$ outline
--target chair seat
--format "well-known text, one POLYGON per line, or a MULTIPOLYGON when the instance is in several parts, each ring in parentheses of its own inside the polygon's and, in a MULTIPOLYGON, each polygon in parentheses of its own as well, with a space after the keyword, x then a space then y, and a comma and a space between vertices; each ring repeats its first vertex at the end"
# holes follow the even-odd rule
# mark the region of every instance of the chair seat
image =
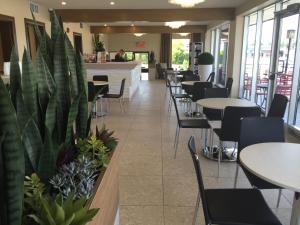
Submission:
POLYGON ((188 120, 180 120, 179 122, 179 126, 182 128, 192 128, 209 129, 210 127, 210 126, 207 120, 205 119, 190 119, 188 120))
POLYGON ((103 98, 120 98, 121 97, 120 94, 111 94, 107 93, 109 94, 105 94, 104 93, 103 98))
POLYGON ((208 211, 211 219, 212 224, 227 225, 231 224, 238 225, 256 224, 257 225, 281 225, 280 221, 276 217, 268 206, 260 191, 256 189, 206 189, 205 192, 206 199, 208 203, 208 211))

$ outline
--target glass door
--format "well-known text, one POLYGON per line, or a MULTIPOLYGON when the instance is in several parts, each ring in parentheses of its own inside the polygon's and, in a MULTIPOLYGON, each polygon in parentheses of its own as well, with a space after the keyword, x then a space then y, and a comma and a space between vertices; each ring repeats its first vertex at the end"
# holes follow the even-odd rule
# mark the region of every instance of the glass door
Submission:
POLYGON ((271 74, 269 86, 268 106, 270 103, 274 93, 285 95, 289 100, 289 101, 284 120, 291 126, 300 127, 300 123, 299 96, 299 76, 300 62, 299 64, 300 56, 300 43, 297 43, 297 40, 300 40, 299 27, 299 20, 300 4, 295 4, 279 12, 275 13, 275 21, 274 46, 274 51, 272 55, 273 60, 271 63, 271 74))
POLYGON ((141 62, 142 66, 141 64, 142 68, 141 69, 142 75, 141 79, 144 80, 148 80, 149 64, 149 52, 133 52, 133 56, 135 60, 141 62))

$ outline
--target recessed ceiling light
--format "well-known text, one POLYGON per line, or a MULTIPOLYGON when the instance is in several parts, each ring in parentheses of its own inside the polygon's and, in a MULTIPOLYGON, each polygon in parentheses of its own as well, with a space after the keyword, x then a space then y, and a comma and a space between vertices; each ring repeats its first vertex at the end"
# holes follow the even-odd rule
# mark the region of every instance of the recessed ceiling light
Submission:
POLYGON ((107 24, 104 24, 104 27, 107 27, 107 24))
POLYGON ((132 28, 134 25, 135 24, 131 24, 132 28))
POLYGON ((134 33, 135 36, 140 37, 146 34, 144 33, 134 33))
POLYGON ((111 1, 110 4, 111 5, 115 5, 115 2, 111 1))
POLYGON ((165 25, 172 28, 173 29, 178 29, 183 26, 186 25, 186 21, 173 21, 171 22, 166 22, 165 25))
POLYGON ((197 4, 205 2, 205 0, 169 0, 169 3, 174 4, 181 5, 179 6, 186 7, 193 7, 197 4))
POLYGON ((66 1, 62 1, 61 3, 62 5, 66 5, 68 3, 66 1))

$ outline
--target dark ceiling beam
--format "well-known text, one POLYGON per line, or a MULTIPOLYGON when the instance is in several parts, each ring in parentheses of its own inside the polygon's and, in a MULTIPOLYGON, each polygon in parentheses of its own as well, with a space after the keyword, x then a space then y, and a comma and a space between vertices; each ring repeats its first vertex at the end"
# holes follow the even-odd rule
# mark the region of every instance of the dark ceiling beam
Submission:
POLYGON ((56 13, 61 16, 64 22, 84 22, 89 23, 98 22, 109 23, 107 22, 130 21, 143 21, 156 22, 179 21, 202 21, 225 20, 233 20, 235 16, 235 8, 194 8, 192 9, 117 9, 113 10, 93 9, 57 9, 56 13))
POLYGON ((189 26, 184 26, 178 29, 171 29, 170 27, 162 26, 106 26, 108 27, 100 26, 92 26, 90 27, 91 33, 205 33, 206 31, 207 26, 204 26, 193 25, 189 26))

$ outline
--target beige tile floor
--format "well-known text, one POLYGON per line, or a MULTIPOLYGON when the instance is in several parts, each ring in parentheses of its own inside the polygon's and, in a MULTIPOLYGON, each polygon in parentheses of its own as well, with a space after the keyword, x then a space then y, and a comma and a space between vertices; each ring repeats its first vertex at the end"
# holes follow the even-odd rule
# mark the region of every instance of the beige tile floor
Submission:
MULTIPOLYGON (((188 138, 192 135, 196 136, 199 150, 202 142, 201 137, 201 132, 197 130, 186 129, 181 134, 177 158, 173 158, 174 151, 173 143, 177 121, 174 110, 170 115, 167 109, 168 97, 165 93, 164 83, 160 81, 141 81, 140 87, 132 101, 126 104, 126 113, 121 113, 117 102, 111 104, 111 108, 108 116, 95 120, 93 124, 100 124, 104 122, 109 129, 115 130, 115 135, 120 139, 120 199, 121 225, 191 225, 197 192, 196 178, 191 159, 187 147, 188 138)), ((235 163, 222 163, 221 174, 217 179, 217 163, 201 157, 201 166, 206 188, 232 188, 234 181, 235 163)), ((278 190, 270 190, 262 192, 268 203, 284 224, 289 224, 293 194, 289 191, 284 190, 279 208, 276 210, 276 202, 278 194, 278 190)), ((244 175, 240 172, 238 183, 238 187, 250 187, 244 175)), ((200 208, 198 224, 204 224, 203 216, 200 208)))

